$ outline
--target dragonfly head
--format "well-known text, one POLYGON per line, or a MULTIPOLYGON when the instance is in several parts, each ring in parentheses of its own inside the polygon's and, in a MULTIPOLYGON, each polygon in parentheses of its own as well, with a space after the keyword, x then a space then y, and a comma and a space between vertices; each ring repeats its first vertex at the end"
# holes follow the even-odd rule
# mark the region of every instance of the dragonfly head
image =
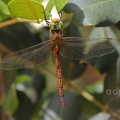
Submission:
POLYGON ((63 23, 60 19, 56 18, 54 19, 50 22, 49 26, 51 30, 58 30, 62 29, 63 25, 63 23))

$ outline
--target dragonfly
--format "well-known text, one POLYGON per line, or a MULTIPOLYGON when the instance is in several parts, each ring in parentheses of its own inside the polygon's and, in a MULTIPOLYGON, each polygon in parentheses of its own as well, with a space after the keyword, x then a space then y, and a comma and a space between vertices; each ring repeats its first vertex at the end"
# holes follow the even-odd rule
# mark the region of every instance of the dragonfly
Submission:
POLYGON ((89 38, 69 37, 63 37, 62 35, 63 21, 58 18, 54 18, 50 23, 49 21, 50 33, 50 40, 45 41, 36 45, 26 48, 22 50, 9 54, 3 58, 0 65, 0 69, 7 70, 23 68, 32 67, 35 65, 40 65, 47 61, 51 55, 52 53, 54 58, 56 71, 56 75, 58 87, 59 97, 60 97, 61 105, 64 108, 66 108, 66 102, 64 94, 63 85, 63 81, 61 65, 60 58, 62 56, 66 58, 72 59, 74 60, 89 59, 87 58, 99 57, 104 55, 109 54, 115 51, 115 50, 112 44, 111 43, 116 41, 115 39, 109 38, 89 38), (31 64, 34 63, 36 64, 31 64))

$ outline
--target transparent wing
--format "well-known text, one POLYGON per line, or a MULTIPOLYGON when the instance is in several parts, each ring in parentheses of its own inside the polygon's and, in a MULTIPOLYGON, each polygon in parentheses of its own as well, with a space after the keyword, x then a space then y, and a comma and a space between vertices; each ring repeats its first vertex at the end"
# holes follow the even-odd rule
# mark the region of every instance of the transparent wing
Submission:
POLYGON ((61 50, 61 55, 64 57, 71 59, 75 59, 77 60, 90 58, 102 56, 113 52, 114 51, 115 51, 114 47, 112 45, 113 43, 117 45, 118 45, 119 42, 117 40, 110 38, 93 38, 95 39, 90 38, 86 38, 70 37, 65 37, 67 38, 63 38, 63 42, 64 44, 61 50))
POLYGON ((31 67, 35 65, 38 65, 43 63, 49 58, 51 45, 50 46, 50 41, 46 41, 41 43, 28 48, 21 50, 18 51, 10 54, 6 56, 2 59, 2 61, 0 65, 0 69, 9 70, 9 69, 13 69, 26 68, 31 67))

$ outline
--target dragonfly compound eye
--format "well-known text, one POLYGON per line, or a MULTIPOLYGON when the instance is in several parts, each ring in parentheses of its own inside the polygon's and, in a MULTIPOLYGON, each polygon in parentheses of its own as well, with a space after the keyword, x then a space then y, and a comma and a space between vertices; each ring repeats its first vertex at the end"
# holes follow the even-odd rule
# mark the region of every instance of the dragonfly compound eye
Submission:
POLYGON ((55 21, 51 20, 53 21, 49 24, 50 29, 53 30, 58 30, 62 29, 63 25, 63 22, 61 21, 55 21))

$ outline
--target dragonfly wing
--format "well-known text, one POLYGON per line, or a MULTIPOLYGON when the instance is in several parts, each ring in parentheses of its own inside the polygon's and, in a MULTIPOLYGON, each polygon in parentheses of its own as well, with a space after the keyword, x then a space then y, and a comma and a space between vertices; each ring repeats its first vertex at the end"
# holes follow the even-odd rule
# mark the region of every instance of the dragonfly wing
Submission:
POLYGON ((2 61, 0 65, 0 69, 8 70, 13 69, 25 68, 32 67, 36 65, 38 65, 44 63, 49 57, 50 50, 49 49, 51 48, 50 43, 50 41, 47 41, 40 43, 31 47, 21 50, 18 51, 10 54, 6 56, 2 59, 2 61))
POLYGON ((85 59, 96 57, 98 57, 114 52, 112 51, 116 51, 115 50, 111 43, 117 42, 115 43, 118 43, 118 41, 116 42, 116 40, 115 39, 107 38, 93 38, 95 39, 89 38, 85 38, 69 37, 71 38, 67 37, 65 38, 63 38, 63 42, 64 44, 61 50, 61 54, 62 56, 67 58, 76 60, 85 59))

